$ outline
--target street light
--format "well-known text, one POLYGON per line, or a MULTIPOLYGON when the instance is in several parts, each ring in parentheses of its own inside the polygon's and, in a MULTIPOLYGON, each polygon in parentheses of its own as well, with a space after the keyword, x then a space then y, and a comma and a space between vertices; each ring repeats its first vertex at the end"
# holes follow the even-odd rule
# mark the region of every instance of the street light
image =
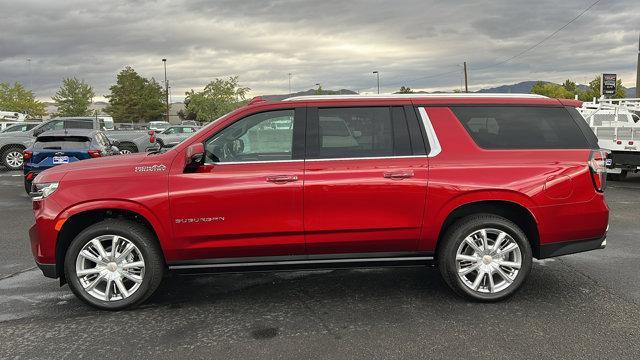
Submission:
POLYGON ((291 79, 292 73, 289 72, 288 74, 289 88, 289 94, 293 93, 292 92, 291 87, 291 79))
POLYGON ((30 57, 26 58, 26 59, 28 66, 29 87, 32 92, 33 92, 32 78, 31 63, 31 59, 30 57))
POLYGON ((377 71, 373 71, 373 74, 376 74, 377 78, 377 93, 380 94, 380 85, 379 72, 377 71))
POLYGON ((315 86, 318 86, 318 89, 316 91, 317 95, 321 95, 320 90, 321 92, 320 88, 321 90, 321 85, 320 83, 316 83, 315 86))
POLYGON ((166 121, 169 122, 169 111, 170 113, 169 102, 168 87, 167 72, 166 67, 167 59, 163 57, 162 61, 164 66, 164 72, 165 92, 166 114, 166 121))

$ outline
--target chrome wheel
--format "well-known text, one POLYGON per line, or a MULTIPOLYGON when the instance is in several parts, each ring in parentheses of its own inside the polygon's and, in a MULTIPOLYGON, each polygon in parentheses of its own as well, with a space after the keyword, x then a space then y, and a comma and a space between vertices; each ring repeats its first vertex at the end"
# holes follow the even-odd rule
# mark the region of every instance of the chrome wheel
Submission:
POLYGON ((102 235, 91 240, 82 248, 76 259, 76 275, 84 291, 96 299, 104 301, 114 301, 126 299, 138 290, 143 281, 145 273, 145 262, 141 252, 135 244, 126 238, 116 235, 102 235))
POLYGON ((23 156, 21 152, 17 150, 12 150, 6 154, 5 159, 7 165, 12 168, 17 168, 22 167, 23 163, 23 156))
POLYGON ((131 150, 127 149, 121 149, 120 152, 120 154, 131 154, 132 152, 131 150))
POLYGON ((507 289, 515 280, 522 266, 522 255, 521 250, 516 241, 504 231, 492 228, 488 228, 475 231, 467 236, 459 246, 456 253, 456 267, 458 275, 463 284, 473 291, 484 293, 496 293, 507 289))

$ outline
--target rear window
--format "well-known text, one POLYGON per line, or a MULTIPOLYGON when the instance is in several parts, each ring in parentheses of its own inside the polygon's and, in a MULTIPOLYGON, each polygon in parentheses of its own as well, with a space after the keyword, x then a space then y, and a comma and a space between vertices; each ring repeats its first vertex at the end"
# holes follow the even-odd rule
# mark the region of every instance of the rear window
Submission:
POLYGON ((38 137, 33 147, 38 150, 57 149, 85 149, 90 147, 91 141, 90 137, 78 136, 41 136, 43 137, 38 137))
POLYGON ((499 106, 455 106, 451 109, 474 140, 481 147, 487 149, 572 149, 591 148, 581 129, 565 108, 555 107, 499 106))

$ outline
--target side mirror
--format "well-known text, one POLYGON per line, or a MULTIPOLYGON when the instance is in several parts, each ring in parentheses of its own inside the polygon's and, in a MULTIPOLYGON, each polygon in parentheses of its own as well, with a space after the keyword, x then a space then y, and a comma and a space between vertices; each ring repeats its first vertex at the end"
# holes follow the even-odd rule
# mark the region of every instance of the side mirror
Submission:
POLYGON ((194 143, 187 148, 185 155, 185 165, 192 165, 197 164, 201 162, 204 156, 204 152, 205 152, 203 143, 194 143))

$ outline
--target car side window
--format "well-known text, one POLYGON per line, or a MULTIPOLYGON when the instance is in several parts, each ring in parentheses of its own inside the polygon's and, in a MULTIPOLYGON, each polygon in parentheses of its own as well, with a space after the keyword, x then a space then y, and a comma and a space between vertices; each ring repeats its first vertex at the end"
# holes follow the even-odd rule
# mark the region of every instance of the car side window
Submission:
POLYGON ((61 119, 57 121, 52 121, 48 123, 43 125, 42 127, 38 129, 38 133, 41 133, 52 130, 62 130, 64 127, 64 123, 61 119))
POLYGON ((68 129, 92 129, 93 125, 92 121, 74 120, 65 120, 64 123, 64 127, 68 129))
POLYGON ((205 141, 205 162, 211 163, 288 160, 292 160, 294 111, 295 110, 279 110, 260 113, 250 115, 233 123, 205 141))
POLYGON ((380 157, 394 155, 394 140, 393 125, 389 107, 360 107, 346 108, 318 108, 318 125, 319 147, 318 158, 380 157))
POLYGON ((171 135, 169 134, 174 134, 176 132, 176 128, 170 128, 166 130, 162 133, 164 134, 171 135))
POLYGON ((182 129, 182 133, 190 133, 188 134, 195 132, 195 129, 190 127, 183 127, 182 129))

